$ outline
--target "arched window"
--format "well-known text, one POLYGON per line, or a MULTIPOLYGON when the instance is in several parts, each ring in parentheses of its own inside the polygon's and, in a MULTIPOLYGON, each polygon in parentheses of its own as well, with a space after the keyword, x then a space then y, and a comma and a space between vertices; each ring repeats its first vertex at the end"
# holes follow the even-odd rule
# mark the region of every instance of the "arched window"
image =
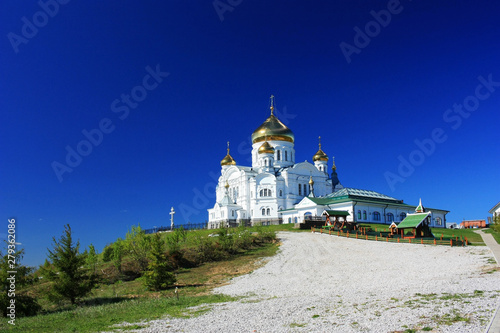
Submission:
POLYGON ((262 208, 262 216, 266 216, 265 215, 266 211, 265 213, 265 208, 262 208))
POLYGON ((436 225, 442 225, 442 221, 440 217, 438 217, 434 220, 436 221, 436 225))
POLYGON ((264 196, 263 192, 264 194, 263 190, 259 190, 261 191, 259 193, 261 197, 264 196))
POLYGON ((279 196, 282 197, 282 190, 279 191, 279 196))
POLYGON ((272 190, 269 189, 268 192, 268 196, 271 197, 272 195, 272 190))
POLYGON ((302 188, 301 184, 298 184, 298 193, 300 197, 302 194, 302 188))
POLYGON ((393 222, 394 220, 394 215, 391 213, 387 213, 387 221, 389 222, 393 222))
POLYGON ((285 152, 285 161, 288 161, 288 155, 286 149, 285 152))
POLYGON ((270 208, 267 208, 267 215, 270 216, 270 208))
POLYGON ((288 218, 288 223, 291 223, 292 221, 291 217, 288 218))
POLYGON ((403 212, 400 214, 400 220, 403 221, 405 219, 407 214, 403 212))
POLYGON ((367 220, 367 213, 365 209, 363 212, 363 220, 367 220))
POLYGON ((362 211, 358 210, 358 218, 360 221, 361 217, 361 212, 362 211))
POLYGON ((277 150, 277 160, 280 161, 281 159, 281 151, 279 150, 277 150))
POLYGON ((307 194, 307 185, 305 184, 303 184, 303 188, 304 196, 308 195, 307 194))
POLYGON ((380 219, 381 217, 379 212, 374 212, 373 215, 373 220, 376 221, 380 221, 380 219))
POLYGON ((294 223, 297 223, 298 219, 297 221, 297 217, 294 217, 294 223))

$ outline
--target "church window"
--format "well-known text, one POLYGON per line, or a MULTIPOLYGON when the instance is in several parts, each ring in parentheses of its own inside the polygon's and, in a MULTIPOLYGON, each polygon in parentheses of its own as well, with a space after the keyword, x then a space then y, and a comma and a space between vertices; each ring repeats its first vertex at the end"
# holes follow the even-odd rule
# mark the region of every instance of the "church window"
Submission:
POLYGON ((362 211, 358 210, 358 218, 360 221, 361 217, 361 212, 362 211))
POLYGON ((268 192, 268 196, 270 196, 271 198, 272 194, 272 190, 269 189, 268 192))
POLYGON ((297 217, 294 217, 294 223, 297 223, 297 217))
POLYGON ((260 190, 260 197, 265 196, 263 195, 264 191, 265 190, 260 190))
POLYGON ((288 223, 291 223, 291 217, 288 218, 288 223))
POLYGON ((265 216, 266 210, 265 212, 265 208, 262 208, 262 216, 265 216))
POLYGON ((234 217, 234 210, 231 210, 232 217, 234 217))
POLYGON ((281 159, 281 151, 279 150, 277 150, 277 160, 280 161, 281 159))
POLYGON ((379 212, 374 212, 373 215, 373 220, 376 221, 380 221, 381 217, 379 212))
POLYGON ((400 215, 400 220, 403 221, 406 217, 406 213, 402 212, 400 215))
POLYGON ((279 191, 279 196, 282 197, 282 190, 279 191))
POLYGON ((442 221, 440 217, 438 217, 434 220, 436 221, 436 225, 442 225, 442 221))
POLYGON ((308 195, 307 194, 307 185, 305 184, 303 184, 303 188, 304 196, 308 195))
POLYGON ((394 220, 394 215, 392 213, 388 213, 387 216, 387 221, 389 222, 393 222, 394 220))
POLYGON ((366 220, 367 220, 367 213, 365 209, 363 212, 363 219, 366 220))
POLYGON ((267 215, 270 216, 270 208, 267 208, 267 215))
POLYGON ((298 193, 300 197, 302 194, 302 188, 301 184, 298 184, 298 193))
POLYGON ((285 151, 285 161, 288 161, 288 153, 289 152, 285 151))

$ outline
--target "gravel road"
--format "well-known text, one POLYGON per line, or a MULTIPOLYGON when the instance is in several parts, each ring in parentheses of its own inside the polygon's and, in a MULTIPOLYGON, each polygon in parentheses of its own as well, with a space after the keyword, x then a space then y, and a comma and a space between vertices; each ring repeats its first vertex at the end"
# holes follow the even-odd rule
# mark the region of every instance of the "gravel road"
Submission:
POLYGON ((242 297, 240 301, 210 305, 210 311, 198 317, 187 319, 169 318, 148 322, 149 327, 138 332, 357 332, 403 332, 408 329, 436 332, 484 332, 500 299, 500 273, 489 249, 485 247, 454 248, 441 246, 389 243, 350 239, 323 234, 283 232, 278 234, 282 242, 279 253, 273 257, 262 267, 249 274, 233 279, 229 285, 218 288, 213 292, 242 297))

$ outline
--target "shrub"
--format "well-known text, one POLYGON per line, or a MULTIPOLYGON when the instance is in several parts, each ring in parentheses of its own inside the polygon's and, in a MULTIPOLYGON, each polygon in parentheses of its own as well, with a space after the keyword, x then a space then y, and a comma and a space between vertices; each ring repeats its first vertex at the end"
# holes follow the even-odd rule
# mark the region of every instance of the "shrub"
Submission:
POLYGON ((165 289, 174 284, 176 281, 175 275, 171 272, 171 266, 166 257, 164 250, 165 244, 158 233, 151 238, 151 250, 149 255, 150 259, 147 270, 144 275, 144 283, 148 289, 156 291, 165 289))

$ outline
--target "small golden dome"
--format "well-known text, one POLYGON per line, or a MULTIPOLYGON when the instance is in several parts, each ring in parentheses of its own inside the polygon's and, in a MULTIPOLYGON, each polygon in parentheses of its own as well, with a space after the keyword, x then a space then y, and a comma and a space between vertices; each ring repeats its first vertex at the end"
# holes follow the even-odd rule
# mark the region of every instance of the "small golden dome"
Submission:
POLYGON ((285 141, 293 143, 294 141, 294 135, 292 131, 286 126, 273 114, 274 108, 274 96, 271 96, 271 114, 252 134, 251 138, 253 144, 259 142, 270 140, 271 141, 285 141))
POLYGON ((226 181, 225 186, 224 186, 226 189, 227 190, 230 186, 227 180, 226 181))
POLYGON ((266 140, 260 147, 258 150, 258 153, 261 154, 267 153, 274 154, 275 150, 266 140))
POLYGON ((312 176, 310 176, 309 185, 314 185, 314 182, 312 176))
MULTIPOLYGON (((328 161, 328 156, 322 151, 321 146, 321 142, 319 141, 319 149, 313 157, 313 161, 328 161)), ((321 137, 319 137, 319 139, 320 141, 321 137)))
POLYGON ((227 142, 227 147, 228 145, 227 151, 227 155, 220 161, 221 166, 232 165, 236 165, 236 163, 235 161, 229 153, 229 142, 227 142))

